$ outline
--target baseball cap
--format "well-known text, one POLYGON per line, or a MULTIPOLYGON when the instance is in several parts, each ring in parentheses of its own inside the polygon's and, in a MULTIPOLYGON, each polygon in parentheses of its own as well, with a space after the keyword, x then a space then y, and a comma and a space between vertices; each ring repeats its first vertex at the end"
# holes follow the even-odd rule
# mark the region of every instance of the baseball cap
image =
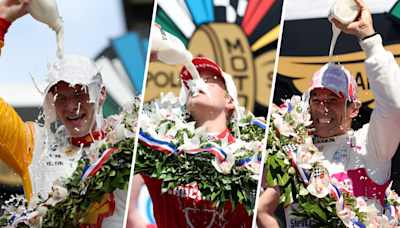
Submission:
MULTIPOLYGON (((214 72, 217 76, 223 78, 228 94, 233 98, 235 107, 235 116, 240 120, 240 115, 237 89, 232 78, 232 76, 227 73, 222 71, 218 65, 210 59, 203 57, 196 57, 192 59, 192 62, 199 73, 206 70, 214 72)), ((184 65, 181 72, 181 81, 183 84, 180 95, 180 100, 181 104, 185 104, 188 92, 189 87, 188 86, 188 80, 193 79, 192 76, 184 65)))
POLYGON ((63 81, 74 86, 75 84, 88 85, 91 83, 96 82, 100 85, 102 85, 102 81, 100 73, 101 67, 97 66, 95 62, 88 57, 83 55, 67 55, 58 61, 51 67, 49 67, 50 72, 46 76, 46 80, 49 84, 45 90, 45 94, 47 94, 51 88, 53 86, 59 82, 63 81))
POLYGON ((97 104, 99 99, 100 91, 103 86, 102 79, 100 72, 102 67, 99 66, 87 56, 81 55, 65 55, 62 59, 58 60, 52 67, 48 62, 49 73, 46 76, 46 81, 49 83, 44 92, 43 114, 44 114, 46 123, 50 123, 55 122, 57 117, 54 102, 54 95, 51 89, 53 86, 62 81, 66 82, 72 87, 78 85, 87 86, 89 94, 90 101, 97 104))
POLYGON ((319 70, 314 73, 309 89, 303 94, 304 100, 309 100, 311 91, 317 88, 329 90, 341 99, 344 100, 350 100, 357 101, 357 84, 354 78, 348 70, 341 65, 336 66, 332 64, 327 63, 319 70))

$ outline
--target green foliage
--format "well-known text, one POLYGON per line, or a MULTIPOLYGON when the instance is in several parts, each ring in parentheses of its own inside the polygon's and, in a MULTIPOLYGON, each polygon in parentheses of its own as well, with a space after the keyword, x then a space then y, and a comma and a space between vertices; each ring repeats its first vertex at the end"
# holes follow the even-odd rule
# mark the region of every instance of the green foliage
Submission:
MULTIPOLYGON (((182 154, 177 156, 172 154, 168 156, 162 152, 148 148, 139 143, 137 148, 135 168, 135 174, 141 173, 149 176, 153 178, 163 179, 161 195, 171 188, 175 186, 187 184, 196 181, 202 195, 218 208, 222 209, 227 201, 230 199, 234 209, 241 202, 247 210, 249 214, 253 213, 255 202, 255 198, 250 194, 253 189, 257 189, 258 181, 251 178, 252 174, 249 170, 242 168, 233 168, 230 174, 226 175, 218 172, 210 161, 213 160, 215 155, 206 152, 193 155, 182 154)), ((242 141, 248 141, 262 140, 265 136, 265 130, 256 125, 247 125, 249 126, 239 127, 242 141)), ((179 142, 174 145, 178 146, 183 144, 183 132, 186 132, 191 139, 194 135, 184 128, 178 132, 175 137, 179 142)), ((235 158, 235 163, 244 159, 251 157, 257 152, 261 158, 261 151, 256 151, 252 150, 243 156, 235 158)), ((236 122, 232 122, 229 126, 230 131, 238 135, 236 122)), ((200 138, 201 142, 207 142, 202 135, 200 138)), ((215 143, 221 144, 221 139, 215 143)))
MULTIPOLYGON (((85 221, 90 212, 88 210, 94 202, 100 203, 104 196, 118 188, 119 189, 127 190, 127 182, 129 181, 135 138, 131 138, 123 141, 118 145, 115 145, 117 148, 104 163, 102 167, 94 176, 87 178, 87 183, 90 183, 85 195, 80 194, 85 187, 85 185, 80 179, 83 173, 85 166, 89 164, 89 159, 79 160, 77 169, 70 178, 61 178, 62 183, 70 190, 70 196, 63 201, 48 209, 46 216, 43 220, 43 227, 60 227, 64 225, 76 224, 85 221)), ((114 147, 110 144, 103 144, 100 150, 100 153, 108 149, 114 147)))

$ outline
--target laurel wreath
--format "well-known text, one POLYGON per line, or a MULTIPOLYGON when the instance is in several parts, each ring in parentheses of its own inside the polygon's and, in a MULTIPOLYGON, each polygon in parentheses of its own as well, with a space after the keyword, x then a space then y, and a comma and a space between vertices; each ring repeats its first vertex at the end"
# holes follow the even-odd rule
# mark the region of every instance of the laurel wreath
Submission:
MULTIPOLYGON (((276 125, 273 114, 270 119, 268 131, 266 155, 266 169, 263 171, 267 173, 268 182, 267 185, 272 186, 278 185, 280 190, 280 203, 284 203, 285 207, 295 202, 298 203, 298 208, 291 207, 292 211, 290 217, 297 217, 302 218, 294 227, 300 226, 304 222, 311 218, 319 222, 310 227, 347 227, 339 216, 337 208, 338 201, 331 192, 324 197, 320 198, 310 193, 303 181, 301 176, 294 166, 291 159, 293 154, 289 154, 284 148, 289 145, 301 145, 305 144, 308 132, 312 129, 302 121, 298 121, 294 116, 306 113, 305 106, 299 105, 292 101, 301 100, 297 95, 298 98, 284 101, 284 104, 279 107, 275 104, 273 104, 271 113, 276 115, 275 116, 283 119, 283 123, 289 124, 291 129, 297 137, 282 134, 276 125)), ((340 194, 347 209, 354 213, 353 219, 360 222, 365 226, 370 225, 371 220, 367 207, 361 208, 357 202, 357 198, 347 192, 340 190, 340 194)), ((324 170, 325 168, 320 160, 312 165, 312 169, 303 169, 310 178, 316 170, 324 170)), ((396 198, 385 198, 384 204, 388 205, 392 205, 397 208, 400 204, 396 194, 392 191, 396 198)), ((388 215, 386 218, 390 217, 388 214, 388 210, 386 206, 381 213, 388 215)), ((397 226, 398 218, 392 218, 391 222, 397 226)))
MULTIPOLYGON (((246 208, 249 215, 253 213, 255 203, 255 199, 251 192, 257 188, 258 181, 250 177, 253 175, 248 169, 242 168, 233 168, 229 174, 224 174, 217 171, 210 161, 214 159, 215 155, 208 153, 202 153, 191 155, 184 153, 180 155, 167 155, 160 151, 152 149, 138 142, 135 167, 135 174, 143 174, 153 178, 162 179, 162 190, 161 195, 176 186, 197 182, 201 194, 219 209, 223 208, 225 203, 230 200, 234 209, 240 202, 246 208)), ((236 122, 231 122, 228 127, 230 131, 235 138, 239 138, 238 128, 240 132, 240 139, 247 142, 260 141, 265 138, 265 130, 261 127, 256 125, 239 126, 257 118, 250 114, 236 122)), ((184 133, 190 138, 194 138, 195 134, 187 129, 182 129, 177 132, 175 136, 177 142, 172 144, 177 148, 184 144, 184 133)), ((260 158, 262 154, 261 150, 252 150, 250 151, 243 148, 237 149, 248 152, 243 156, 235 157, 235 164, 247 158, 251 158, 256 152, 260 158)), ((177 114, 184 124, 193 120, 183 107, 183 113, 177 114)), ((164 124, 168 125, 167 130, 171 129, 175 124, 171 117, 160 122, 158 126, 164 124)), ((200 142, 205 144, 200 147, 213 146, 212 144, 207 144, 207 141, 203 135, 199 135, 200 142)), ((221 140, 217 140, 216 143, 221 146, 221 140)), ((150 116, 156 111, 146 113, 150 116)))

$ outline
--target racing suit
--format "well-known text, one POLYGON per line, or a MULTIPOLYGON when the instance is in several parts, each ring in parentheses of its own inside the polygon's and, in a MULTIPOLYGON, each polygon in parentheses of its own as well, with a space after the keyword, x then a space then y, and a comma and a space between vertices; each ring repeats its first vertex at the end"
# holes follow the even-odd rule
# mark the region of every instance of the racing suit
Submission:
MULTIPOLYGON (((343 135, 326 138, 314 137, 314 144, 323 153, 326 160, 325 165, 329 173, 332 182, 340 189, 353 193, 355 197, 362 196, 378 202, 382 205, 385 195, 385 191, 390 182, 391 160, 395 153, 400 141, 400 92, 399 67, 392 53, 385 50, 382 44, 382 39, 380 35, 377 35, 360 42, 361 47, 366 54, 367 57, 364 63, 371 89, 373 92, 376 106, 371 115, 370 122, 357 131, 352 130, 343 135)), ((291 208, 289 204, 285 209, 287 227, 291 227, 302 219, 296 218, 289 218, 291 208)), ((316 222, 311 219, 298 226, 301 227, 307 227, 312 225, 316 222)))
MULTIPOLYGON (((45 156, 43 154, 46 137, 44 127, 37 123, 29 122, 24 123, 14 109, 10 106, 0 97, 0 120, 2 124, 0 128, 0 159, 21 176, 26 197, 29 201, 32 196, 38 197, 39 192, 43 197, 47 197, 55 180, 60 177, 70 177, 77 166, 77 162, 80 158, 82 149, 88 150, 93 140, 89 134, 83 137, 77 138, 69 138, 65 127, 60 127, 56 134, 49 132, 49 147, 45 156), (84 148, 80 148, 80 143, 84 143, 84 148)), ((80 225, 82 227, 89 227, 93 228, 102 227, 123 227, 125 205, 127 197, 127 191, 118 189, 113 192, 104 196, 103 200, 100 204, 96 202, 92 205, 88 219, 80 225)), ((4 46, 4 36, 11 23, 1 18, 0 19, 0 47, 4 46)), ((96 140, 101 134, 97 132, 91 133, 96 140)), ((105 121, 103 125, 103 133, 107 128, 109 124, 105 121)))

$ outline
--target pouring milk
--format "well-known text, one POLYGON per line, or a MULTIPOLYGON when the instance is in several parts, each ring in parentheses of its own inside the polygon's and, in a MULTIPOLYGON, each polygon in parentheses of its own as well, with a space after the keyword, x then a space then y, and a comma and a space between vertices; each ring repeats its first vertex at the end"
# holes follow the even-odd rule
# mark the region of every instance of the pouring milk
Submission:
POLYGON ((211 95, 207 88, 208 85, 201 79, 197 70, 192 62, 193 55, 188 51, 182 41, 176 37, 160 28, 154 25, 153 25, 151 29, 151 35, 152 39, 151 44, 151 53, 159 50, 158 59, 167 64, 172 65, 178 63, 185 66, 192 76, 193 79, 188 82, 189 89, 192 91, 194 97, 198 95, 200 90, 207 94, 211 101, 211 95))
POLYGON ((32 0, 28 6, 27 11, 31 14, 33 18, 48 25, 52 29, 56 32, 56 40, 58 48, 56 53, 58 58, 61 59, 64 57, 63 48, 63 30, 64 24, 59 15, 57 5, 55 0, 32 0))
MULTIPOLYGON (((337 0, 332 7, 328 15, 328 18, 331 22, 332 18, 337 20, 341 23, 345 25, 349 24, 354 21, 359 13, 359 8, 354 0, 337 0)), ((334 48, 338 37, 341 31, 342 30, 338 29, 332 22, 332 29, 333 33, 329 54, 329 64, 331 64, 331 61, 333 53, 334 48)))

